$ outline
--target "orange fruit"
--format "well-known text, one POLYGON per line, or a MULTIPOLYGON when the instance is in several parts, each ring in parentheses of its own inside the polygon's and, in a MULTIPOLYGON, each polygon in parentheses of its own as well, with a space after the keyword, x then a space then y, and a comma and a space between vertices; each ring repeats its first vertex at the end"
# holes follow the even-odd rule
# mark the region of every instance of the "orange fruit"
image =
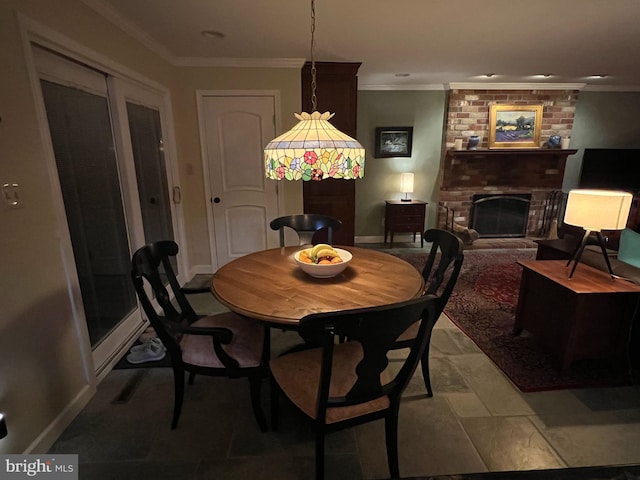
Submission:
POLYGON ((325 259, 318 261, 318 264, 331 264, 331 261, 325 259))

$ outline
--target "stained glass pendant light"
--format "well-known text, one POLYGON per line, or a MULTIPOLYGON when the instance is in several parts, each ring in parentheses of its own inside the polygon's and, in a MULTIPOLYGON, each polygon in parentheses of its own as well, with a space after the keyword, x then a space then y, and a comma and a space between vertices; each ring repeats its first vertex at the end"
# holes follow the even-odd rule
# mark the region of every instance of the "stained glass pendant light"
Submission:
POLYGON ((355 179, 364 177, 365 150, 358 141, 336 129, 328 120, 334 115, 328 112, 323 113, 317 112, 316 83, 316 72, 314 56, 315 42, 315 0, 311 0, 311 41, 312 113, 293 114, 299 121, 293 128, 268 143, 264 150, 265 173, 266 177, 277 180, 320 180, 329 178, 342 179, 355 179))

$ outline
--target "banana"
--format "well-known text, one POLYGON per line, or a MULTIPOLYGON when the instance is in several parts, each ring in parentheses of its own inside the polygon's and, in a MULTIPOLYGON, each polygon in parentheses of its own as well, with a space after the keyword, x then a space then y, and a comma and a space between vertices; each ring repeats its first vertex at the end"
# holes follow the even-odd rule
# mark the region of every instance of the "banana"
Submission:
POLYGON ((327 257, 327 256, 332 258, 338 256, 338 253, 332 248, 326 248, 318 251, 316 255, 316 258, 327 257))
POLYGON ((319 251, 327 248, 332 249, 332 246, 327 244, 319 243, 321 244, 318 244, 313 247, 312 248, 309 256, 312 258, 316 258, 319 251))

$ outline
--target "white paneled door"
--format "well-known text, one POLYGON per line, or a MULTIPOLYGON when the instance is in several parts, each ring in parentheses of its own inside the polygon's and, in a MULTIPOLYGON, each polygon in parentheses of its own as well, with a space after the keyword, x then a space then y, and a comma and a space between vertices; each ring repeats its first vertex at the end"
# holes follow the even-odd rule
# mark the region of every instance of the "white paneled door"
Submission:
POLYGON ((205 172, 208 176, 209 214, 210 237, 212 241, 211 250, 213 267, 217 268, 238 257, 260 250, 278 246, 278 235, 269 228, 269 222, 278 215, 277 182, 266 178, 264 174, 263 157, 263 148, 275 135, 275 97, 271 95, 217 95, 204 93, 200 98, 200 120, 204 151, 205 172))

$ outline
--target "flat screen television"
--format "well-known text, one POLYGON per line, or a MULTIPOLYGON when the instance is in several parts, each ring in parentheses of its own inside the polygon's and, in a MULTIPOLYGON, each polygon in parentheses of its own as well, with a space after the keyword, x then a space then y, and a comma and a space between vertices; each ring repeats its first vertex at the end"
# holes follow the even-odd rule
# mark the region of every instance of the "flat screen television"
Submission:
POLYGON ((580 188, 597 188, 629 191, 633 193, 640 192, 640 149, 622 149, 588 148, 584 152, 579 184, 580 188))

